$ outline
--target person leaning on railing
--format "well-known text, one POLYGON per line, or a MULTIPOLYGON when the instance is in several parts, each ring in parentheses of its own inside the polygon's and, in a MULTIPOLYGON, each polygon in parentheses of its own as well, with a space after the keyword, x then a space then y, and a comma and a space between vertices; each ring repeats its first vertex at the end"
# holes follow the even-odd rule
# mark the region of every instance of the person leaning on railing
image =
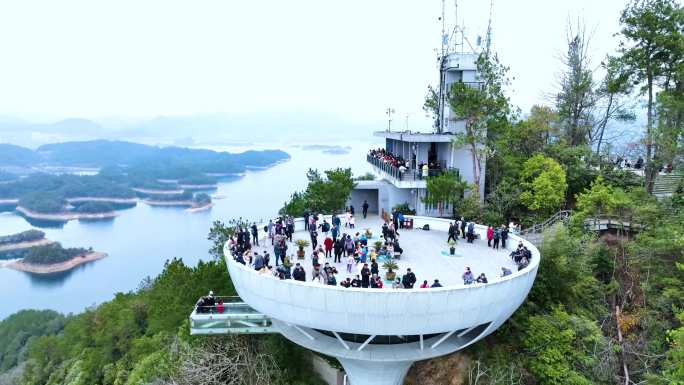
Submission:
POLYGON ((197 313, 214 313, 215 309, 216 302, 213 291, 209 291, 209 294, 200 298, 196 304, 196 309, 197 313))

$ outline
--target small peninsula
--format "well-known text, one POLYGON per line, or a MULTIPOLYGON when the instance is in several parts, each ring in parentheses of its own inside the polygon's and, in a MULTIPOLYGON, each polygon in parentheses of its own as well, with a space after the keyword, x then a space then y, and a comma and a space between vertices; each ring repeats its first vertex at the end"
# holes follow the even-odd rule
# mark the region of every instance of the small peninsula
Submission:
POLYGON ((45 233, 37 230, 30 230, 19 233, 0 237, 0 260, 10 260, 3 266, 16 270, 38 274, 48 274, 66 271, 80 265, 106 257, 105 253, 94 251, 90 248, 64 248, 60 243, 51 241, 45 238, 45 233))
MULTIPOLYGON (((14 146, 22 155, 25 162, 22 176, 3 171, 0 178, 0 211, 14 211, 25 218, 51 222, 66 222, 72 220, 98 220, 115 218, 118 210, 134 207, 139 201, 154 206, 174 206, 185 207, 191 212, 210 209, 213 205, 210 196, 205 192, 215 190, 221 175, 239 175, 252 168, 266 168, 289 159, 289 154, 279 150, 249 151, 237 154, 217 151, 172 147, 159 147, 127 142, 98 140, 96 141, 59 143, 41 146, 35 151, 14 146), (97 170, 87 175, 76 175, 55 170, 82 169, 97 170)), ((0 168, 14 164, 0 154, 0 168)), ((13 170, 17 169, 15 161, 13 170)))

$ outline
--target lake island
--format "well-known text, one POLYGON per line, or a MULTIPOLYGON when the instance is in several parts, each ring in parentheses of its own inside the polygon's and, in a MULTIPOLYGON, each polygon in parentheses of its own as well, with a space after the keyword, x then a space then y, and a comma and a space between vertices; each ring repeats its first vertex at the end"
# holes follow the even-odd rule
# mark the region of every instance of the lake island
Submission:
POLYGON ((139 202, 155 206, 185 207, 189 213, 212 208, 211 196, 207 192, 215 189, 220 178, 240 176, 249 168, 265 168, 289 159, 289 154, 279 150, 250 151, 233 153, 175 147, 159 147, 120 141, 97 140, 84 142, 68 142, 41 146, 35 151, 17 146, 4 145, 0 157, 1 180, 0 187, 0 211, 14 211, 28 220, 63 222, 76 219, 83 220, 98 220, 115 218, 118 210, 133 207, 139 202), (53 171, 66 169, 77 170, 97 170, 87 175, 76 175, 72 173, 53 171))
POLYGON ((64 248, 60 243, 45 239, 45 233, 37 230, 29 230, 19 233, 0 237, 0 261, 8 261, 2 265, 11 269, 38 274, 48 274, 66 271, 74 268, 80 265, 106 257, 107 253, 97 252, 89 248, 64 248))

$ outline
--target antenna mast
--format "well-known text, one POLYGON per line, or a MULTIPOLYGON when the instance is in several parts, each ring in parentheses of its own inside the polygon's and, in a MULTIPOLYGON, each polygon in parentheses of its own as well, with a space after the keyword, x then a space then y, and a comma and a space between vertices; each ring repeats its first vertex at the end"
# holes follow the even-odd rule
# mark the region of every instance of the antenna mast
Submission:
POLYGON ((442 24, 441 37, 441 50, 439 58, 439 72, 440 76, 439 80, 438 101, 438 115, 435 128, 437 133, 441 133, 443 130, 443 114, 444 110, 445 82, 445 62, 448 51, 448 37, 446 33, 445 4, 446 0, 442 0, 442 7, 441 20, 442 24))
POLYGON ((458 34, 461 33, 461 52, 463 52, 464 44, 464 34, 462 29, 459 29, 458 16, 458 0, 454 0, 454 24, 453 29, 450 28, 451 32, 447 34, 446 11, 446 7, 445 0, 442 0, 442 10, 441 19, 442 23, 441 40, 441 54, 439 58, 439 74, 440 72, 438 99, 438 117, 435 128, 437 133, 443 133, 446 125, 444 113, 447 93, 448 93, 446 81, 446 72, 448 57, 450 53, 458 52, 459 38, 458 34))
POLYGON ((454 0, 454 18, 455 16, 454 23, 454 32, 455 30, 454 40, 457 41, 457 37, 456 35, 458 32, 458 0, 454 0))
POLYGON ((442 0, 442 10, 441 19, 442 23, 441 38, 441 55, 442 57, 447 54, 448 48, 448 37, 446 33, 446 28, 445 7, 445 0, 442 0))
POLYGON ((486 56, 489 57, 490 55, 491 44, 492 26, 492 16, 493 4, 493 0, 490 0, 490 4, 489 17, 487 30, 486 41, 486 49, 486 56))

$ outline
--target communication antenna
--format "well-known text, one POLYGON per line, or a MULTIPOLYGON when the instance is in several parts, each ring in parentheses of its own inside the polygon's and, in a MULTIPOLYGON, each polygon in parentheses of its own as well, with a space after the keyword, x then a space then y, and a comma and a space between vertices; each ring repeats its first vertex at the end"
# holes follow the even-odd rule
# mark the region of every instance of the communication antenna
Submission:
POLYGON ((442 0, 442 12, 440 20, 442 21, 441 40, 441 57, 445 56, 448 50, 448 43, 449 39, 446 33, 446 28, 445 5, 445 0, 442 0))
POLYGON ((492 16, 493 4, 493 0, 490 0, 490 4, 489 17, 487 30, 486 39, 485 53, 488 58, 490 55, 491 44, 492 30, 492 16))
POLYGON ((391 132, 391 128, 392 116, 395 112, 396 111, 392 108, 388 107, 385 112, 387 114, 388 118, 388 126, 387 131, 390 132, 391 132))
MULTIPOLYGON (((454 15, 455 19, 454 23, 454 31, 456 35, 458 32, 459 25, 458 22, 458 0, 454 0, 454 15)), ((458 36, 454 36, 455 38, 458 36)))

